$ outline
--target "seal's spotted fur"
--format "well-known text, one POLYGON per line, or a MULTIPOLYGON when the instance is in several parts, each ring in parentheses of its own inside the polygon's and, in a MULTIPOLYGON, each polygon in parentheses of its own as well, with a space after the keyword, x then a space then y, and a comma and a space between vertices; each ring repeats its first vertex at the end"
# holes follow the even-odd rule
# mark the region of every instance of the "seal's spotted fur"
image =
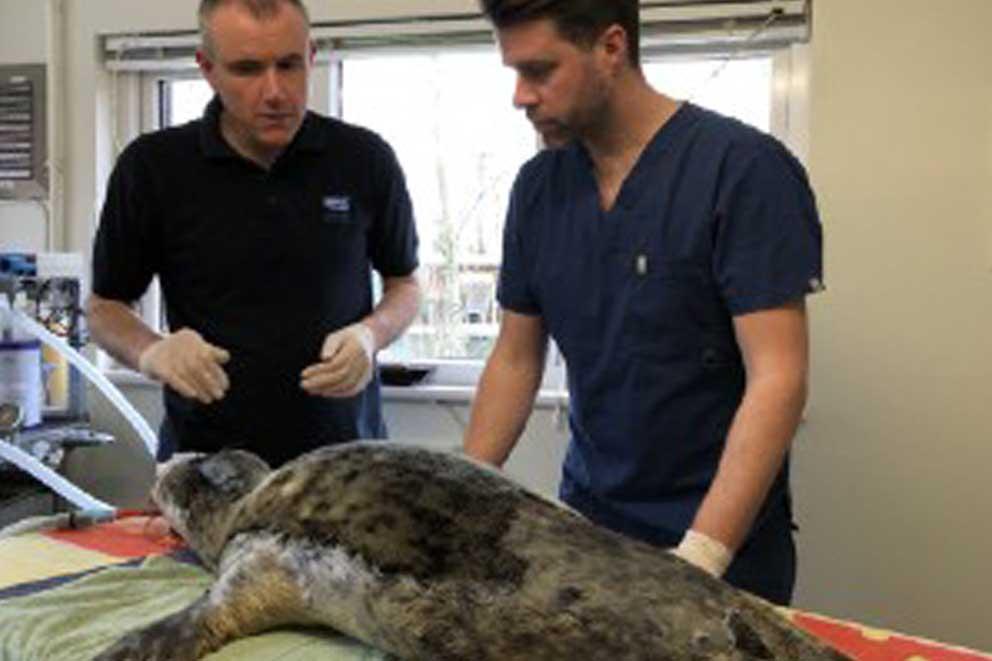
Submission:
POLYGON ((192 606, 123 638, 99 659, 180 660, 199 658, 233 639, 285 625, 327 625, 404 659, 450 661, 591 659, 628 660, 836 660, 844 657, 818 644, 761 603, 660 550, 594 526, 577 515, 523 489, 495 472, 453 455, 388 443, 356 443, 316 450, 273 472, 253 455, 238 451, 176 459, 162 473, 152 494, 168 518, 218 577, 214 586, 192 606))

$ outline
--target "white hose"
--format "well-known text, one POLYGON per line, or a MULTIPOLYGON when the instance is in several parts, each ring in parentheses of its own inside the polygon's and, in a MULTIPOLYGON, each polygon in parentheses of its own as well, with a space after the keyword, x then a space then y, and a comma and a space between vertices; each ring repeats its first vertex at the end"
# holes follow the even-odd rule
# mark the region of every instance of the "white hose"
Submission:
POLYGON ((62 354, 92 382, 124 416, 144 443, 153 460, 157 455, 158 439, 146 421, 115 386, 91 363, 61 338, 50 332, 34 320, 19 310, 13 309, 13 319, 19 326, 62 354))
POLYGON ((110 505, 88 494, 77 487, 50 468, 23 450, 5 441, 0 441, 0 457, 33 476, 65 499, 81 509, 112 513, 116 510, 110 505))

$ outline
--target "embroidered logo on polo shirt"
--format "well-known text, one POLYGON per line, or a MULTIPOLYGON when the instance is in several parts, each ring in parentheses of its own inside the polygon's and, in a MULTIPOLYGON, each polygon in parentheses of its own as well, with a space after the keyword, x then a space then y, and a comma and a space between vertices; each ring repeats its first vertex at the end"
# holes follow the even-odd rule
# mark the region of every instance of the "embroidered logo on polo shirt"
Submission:
POLYGON ((323 198, 323 205, 326 210, 334 212, 345 213, 350 212, 351 204, 350 197, 346 196, 327 196, 323 198))
POLYGON ((336 196, 325 196, 322 201, 324 221, 330 223, 350 223, 352 206, 350 197, 345 195, 338 195, 336 196))

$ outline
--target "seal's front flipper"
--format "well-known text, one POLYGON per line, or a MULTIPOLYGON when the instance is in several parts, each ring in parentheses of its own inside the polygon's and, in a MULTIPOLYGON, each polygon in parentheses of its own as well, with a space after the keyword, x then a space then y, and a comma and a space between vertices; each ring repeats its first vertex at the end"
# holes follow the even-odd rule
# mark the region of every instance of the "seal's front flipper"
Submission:
POLYGON ((234 551, 229 562, 222 563, 220 575, 210 590, 189 606, 146 627, 128 634, 93 661, 195 661, 233 640, 290 624, 313 624, 304 609, 300 585, 280 562, 277 553, 265 544, 238 544, 236 539, 229 547, 234 551))
POLYGON ((144 628, 129 633, 96 657, 93 661, 188 661, 197 659, 208 653, 203 644, 207 638, 199 623, 205 610, 208 606, 210 593, 206 593, 191 605, 144 628))

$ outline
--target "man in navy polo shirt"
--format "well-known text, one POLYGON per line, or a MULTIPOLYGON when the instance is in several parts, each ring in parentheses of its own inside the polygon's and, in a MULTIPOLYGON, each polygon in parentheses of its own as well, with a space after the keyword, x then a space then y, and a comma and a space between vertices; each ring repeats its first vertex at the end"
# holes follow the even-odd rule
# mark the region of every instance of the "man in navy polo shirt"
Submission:
POLYGON ((470 456, 501 466, 520 437, 541 380, 548 334, 554 338, 566 359, 569 378, 571 440, 562 473, 561 499, 598 523, 666 548, 713 574, 778 603, 790 602, 796 572, 788 478, 788 451, 806 400, 808 336, 804 299, 821 283, 821 230, 812 193, 801 165, 774 139, 740 123, 658 93, 646 83, 638 62, 638 0, 483 0, 482 9, 494 23, 504 63, 518 72, 513 104, 524 110, 549 147, 522 168, 511 193, 498 298, 504 311, 500 333, 481 380, 464 446, 470 456))
POLYGON ((385 436, 374 355, 407 327, 418 311, 417 238, 403 175, 391 149, 376 134, 307 111, 308 84, 315 54, 306 10, 299 0, 203 0, 198 11, 203 42, 196 60, 216 94, 201 120, 137 138, 122 154, 111 177, 93 254, 93 292, 88 304, 89 325, 95 340, 115 358, 164 384, 165 410, 159 460, 177 450, 213 451, 228 446, 248 449, 277 465, 321 444, 385 436), (157 274, 161 283, 171 333, 160 336, 129 309, 157 274), (383 275, 383 297, 374 310, 370 267, 383 275))

